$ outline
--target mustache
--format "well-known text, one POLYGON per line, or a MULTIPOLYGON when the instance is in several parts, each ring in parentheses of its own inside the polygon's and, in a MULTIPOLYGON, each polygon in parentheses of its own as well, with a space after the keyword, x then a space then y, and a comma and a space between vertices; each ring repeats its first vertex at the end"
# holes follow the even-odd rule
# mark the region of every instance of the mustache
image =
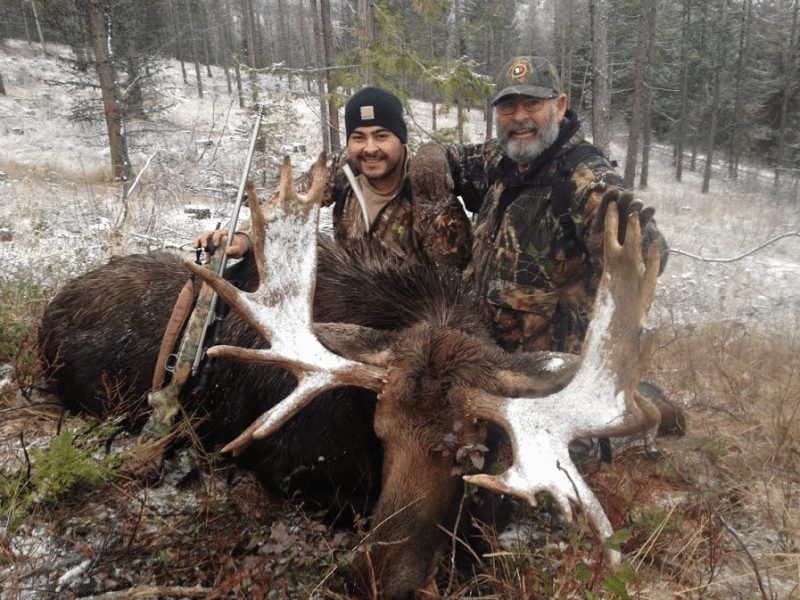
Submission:
POLYGON ((526 120, 521 122, 516 122, 509 124, 507 128, 505 128, 504 132, 504 137, 508 138, 512 134, 518 132, 530 130, 538 134, 540 129, 534 121, 530 120, 526 120))
POLYGON ((383 151, 379 150, 370 151, 366 150, 362 150, 356 157, 358 160, 367 159, 385 159, 387 156, 383 151))

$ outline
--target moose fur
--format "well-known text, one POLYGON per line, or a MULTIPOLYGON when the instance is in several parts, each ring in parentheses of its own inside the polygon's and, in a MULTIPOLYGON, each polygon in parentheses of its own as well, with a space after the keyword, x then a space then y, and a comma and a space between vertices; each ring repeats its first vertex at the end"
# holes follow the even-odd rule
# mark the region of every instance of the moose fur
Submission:
MULTIPOLYGON (((360 324, 380 330, 404 332, 393 342, 395 373, 407 379, 391 389, 404 392, 381 400, 377 415, 375 393, 359 388, 342 388, 326 393, 305 408, 275 434, 252 444, 238 459, 273 490, 300 494, 339 515, 345 506, 360 514, 373 514, 371 540, 389 542, 377 545, 371 561, 385 598, 404 598, 426 584, 443 537, 436 525, 448 522, 463 483, 455 470, 459 447, 483 443, 485 430, 467 419, 456 392, 460 385, 481 385, 504 360, 491 347, 478 302, 455 270, 419 263, 401 265, 365 247, 343 248, 326 239, 320 240, 314 307, 314 321, 360 324)), ((39 332, 40 356, 49 369, 52 385, 69 408, 101 415, 124 409, 135 414, 143 414, 162 335, 173 303, 188 276, 183 264, 170 254, 120 257, 68 283, 47 307, 39 332)), ((207 419, 203 428, 209 444, 225 443, 238 435, 259 415, 285 397, 297 383, 290 373, 270 365, 243 363, 220 357, 212 360, 208 385, 199 393, 188 391, 183 404, 207 419)), ((262 348, 268 345, 233 311, 222 322, 218 343, 262 348)), ((225 274, 241 287, 252 286, 255 272, 247 258, 225 274)))

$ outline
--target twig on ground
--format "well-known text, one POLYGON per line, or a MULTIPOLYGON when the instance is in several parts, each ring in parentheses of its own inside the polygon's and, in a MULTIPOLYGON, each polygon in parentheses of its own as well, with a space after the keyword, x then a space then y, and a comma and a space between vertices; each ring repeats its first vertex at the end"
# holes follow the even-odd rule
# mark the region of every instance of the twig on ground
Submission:
POLYGON ((189 587, 179 586, 169 586, 165 587, 157 586, 144 585, 130 588, 123 590, 114 591, 101 594, 83 597, 83 600, 114 600, 118 599, 123 600, 156 597, 163 598, 167 597, 172 598, 179 598, 183 597, 196 598, 206 598, 215 597, 213 588, 206 588, 198 586, 189 587))
POLYGON ((30 481, 32 468, 31 462, 25 445, 24 436, 24 432, 20 432, 19 436, 20 444, 22 449, 26 464, 26 479, 30 481))
POLYGON ((445 597, 449 596, 454 581, 456 570, 456 551, 458 538, 456 537, 468 492, 465 487, 460 501, 456 520, 453 528, 450 563, 450 575, 449 575, 447 587, 444 593, 445 597))
POLYGON ((717 517, 728 532, 732 535, 744 552, 754 572, 759 588, 761 595, 764 600, 769 600, 769 597, 764 588, 759 569, 757 564, 754 558, 744 542, 741 538, 738 533, 725 519, 721 514, 716 514, 717 517))

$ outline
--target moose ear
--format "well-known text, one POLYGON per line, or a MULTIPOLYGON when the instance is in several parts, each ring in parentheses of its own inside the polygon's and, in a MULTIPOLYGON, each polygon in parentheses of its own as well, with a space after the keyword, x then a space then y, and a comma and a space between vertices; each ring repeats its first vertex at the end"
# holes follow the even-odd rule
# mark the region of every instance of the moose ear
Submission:
POLYGON ((352 360, 375 366, 382 367, 388 366, 391 345, 396 337, 396 332, 376 329, 348 323, 314 323, 312 327, 315 335, 326 348, 334 353, 352 360))

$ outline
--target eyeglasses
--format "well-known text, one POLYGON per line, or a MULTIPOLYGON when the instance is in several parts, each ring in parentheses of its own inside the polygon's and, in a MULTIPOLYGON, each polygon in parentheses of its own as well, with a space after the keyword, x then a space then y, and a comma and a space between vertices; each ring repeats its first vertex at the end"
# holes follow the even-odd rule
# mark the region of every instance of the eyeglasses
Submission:
POLYGON ((546 101, 554 99, 555 96, 544 98, 538 98, 527 96, 519 96, 502 99, 495 104, 496 111, 503 115, 510 115, 516 112, 518 105, 522 106, 526 112, 532 113, 538 111, 544 106, 546 101))

